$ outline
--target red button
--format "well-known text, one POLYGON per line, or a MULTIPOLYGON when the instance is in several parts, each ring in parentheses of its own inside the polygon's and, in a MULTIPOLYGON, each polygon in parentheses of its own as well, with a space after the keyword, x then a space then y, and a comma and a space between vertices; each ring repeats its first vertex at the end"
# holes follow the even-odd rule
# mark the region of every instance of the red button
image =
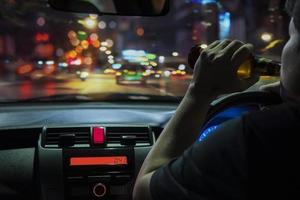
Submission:
POLYGON ((105 143, 105 128, 103 127, 93 127, 92 136, 92 141, 94 145, 101 145, 105 143))

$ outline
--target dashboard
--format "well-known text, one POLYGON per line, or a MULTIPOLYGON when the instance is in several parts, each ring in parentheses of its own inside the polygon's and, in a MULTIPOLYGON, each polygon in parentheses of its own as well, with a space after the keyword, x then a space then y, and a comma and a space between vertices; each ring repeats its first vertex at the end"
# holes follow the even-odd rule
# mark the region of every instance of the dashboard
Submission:
MULTIPOLYGON (((126 200, 131 199, 134 181, 145 158, 157 138, 177 108, 178 104, 156 103, 68 103, 44 104, 11 105, 0 108, 0 199, 13 200, 21 199, 74 200, 82 200, 111 199, 126 200)), ((222 123, 245 113, 259 110, 261 104, 276 103, 280 102, 264 95, 252 94, 242 94, 211 103, 212 107, 209 113, 203 130, 199 135, 199 141, 201 141, 222 123)))
POLYGON ((0 199, 12 200, 19 199, 34 199, 61 200, 70 199, 75 200, 86 199, 131 199, 132 190, 135 178, 148 152, 165 125, 174 113, 178 104, 167 104, 109 103, 59 103, 55 104, 41 104, 13 105, 0 108, 0 199))

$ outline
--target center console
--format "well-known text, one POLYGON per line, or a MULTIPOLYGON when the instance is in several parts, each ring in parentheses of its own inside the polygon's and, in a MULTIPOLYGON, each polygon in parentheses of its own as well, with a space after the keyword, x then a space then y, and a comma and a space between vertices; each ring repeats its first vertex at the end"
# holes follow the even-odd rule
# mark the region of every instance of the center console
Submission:
POLYGON ((64 149, 63 152, 65 181, 66 191, 66 199, 74 200, 81 199, 99 199, 130 199, 131 192, 130 191, 134 174, 134 149, 125 147, 120 149, 64 149))
POLYGON ((154 135, 150 128, 146 126, 117 126, 95 126, 71 127, 48 127, 44 129, 40 139, 37 153, 38 157, 38 172, 41 188, 41 199, 54 200, 103 200, 107 199, 112 200, 128 200, 132 198, 132 194, 135 178, 142 164, 154 141, 154 135))

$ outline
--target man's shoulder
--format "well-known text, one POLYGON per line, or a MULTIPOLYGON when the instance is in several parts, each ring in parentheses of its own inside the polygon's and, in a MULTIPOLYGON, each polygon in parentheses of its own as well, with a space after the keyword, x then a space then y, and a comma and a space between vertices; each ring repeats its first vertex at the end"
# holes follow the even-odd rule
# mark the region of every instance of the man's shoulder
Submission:
POLYGON ((280 130, 288 128, 295 128, 299 126, 300 116, 299 108, 295 107, 294 106, 287 103, 282 103, 282 104, 274 106, 268 107, 263 108, 261 111, 254 112, 246 114, 242 117, 242 120, 245 130, 250 129, 250 130, 257 129, 255 130, 261 132, 268 131, 273 131, 280 130))

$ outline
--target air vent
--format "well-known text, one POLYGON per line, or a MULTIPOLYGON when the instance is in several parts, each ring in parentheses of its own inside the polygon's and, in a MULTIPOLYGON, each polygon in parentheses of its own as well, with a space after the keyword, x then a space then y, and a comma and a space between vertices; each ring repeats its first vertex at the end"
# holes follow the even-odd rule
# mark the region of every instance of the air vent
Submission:
POLYGON ((150 146, 152 143, 153 139, 151 131, 149 127, 106 127, 106 141, 108 146, 122 146, 127 144, 130 145, 130 144, 136 146, 150 146))
POLYGON ((62 138, 70 137, 69 136, 73 138, 75 147, 76 146, 82 146, 80 147, 90 146, 90 128, 88 127, 78 127, 74 128, 47 128, 45 132, 44 139, 44 146, 47 147, 59 147, 60 142, 61 144, 62 138))

